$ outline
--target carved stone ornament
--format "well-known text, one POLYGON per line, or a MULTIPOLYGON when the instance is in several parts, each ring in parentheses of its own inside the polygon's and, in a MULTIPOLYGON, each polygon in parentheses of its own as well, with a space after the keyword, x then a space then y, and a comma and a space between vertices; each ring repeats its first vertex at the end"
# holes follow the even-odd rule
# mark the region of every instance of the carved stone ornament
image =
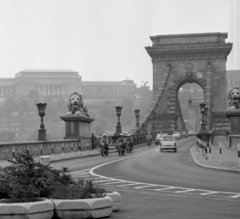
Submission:
POLYGON ((202 72, 197 72, 197 78, 200 78, 198 79, 202 78, 202 72))
POLYGON ((228 98, 229 102, 229 111, 240 111, 240 91, 238 87, 233 87, 235 88, 232 88, 229 92, 228 98))
POLYGON ((185 64, 186 76, 188 77, 192 77, 193 71, 193 64, 191 63, 187 63, 185 64))
POLYGON ((69 113, 68 111, 67 115, 71 115, 73 114, 77 116, 85 116, 89 117, 88 113, 88 109, 87 108, 84 104, 82 96, 79 93, 75 92, 71 94, 69 98, 68 109, 69 107, 69 113))

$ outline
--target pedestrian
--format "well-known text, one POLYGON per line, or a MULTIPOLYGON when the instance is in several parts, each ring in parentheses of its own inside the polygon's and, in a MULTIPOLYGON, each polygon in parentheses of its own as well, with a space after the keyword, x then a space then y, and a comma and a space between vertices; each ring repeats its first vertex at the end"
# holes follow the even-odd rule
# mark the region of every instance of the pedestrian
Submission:
POLYGON ((91 140, 92 145, 92 149, 95 150, 96 146, 96 138, 94 134, 95 133, 92 133, 91 140))
POLYGON ((102 134, 100 132, 97 139, 98 144, 97 145, 100 149, 100 143, 102 138, 102 134))

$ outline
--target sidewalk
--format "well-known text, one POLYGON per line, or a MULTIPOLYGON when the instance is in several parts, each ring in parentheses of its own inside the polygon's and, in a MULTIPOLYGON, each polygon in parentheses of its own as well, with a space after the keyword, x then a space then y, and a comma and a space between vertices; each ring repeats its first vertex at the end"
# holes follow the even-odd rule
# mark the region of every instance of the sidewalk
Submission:
POLYGON ((220 148, 212 148, 211 155, 210 157, 209 153, 206 160, 206 156, 202 154, 202 150, 197 147, 197 145, 193 145, 189 150, 192 158, 194 162, 198 165, 203 167, 208 168, 226 171, 236 172, 240 173, 240 163, 238 163, 238 158, 237 149, 235 148, 224 148, 222 149, 222 153, 220 156, 219 149, 220 148))

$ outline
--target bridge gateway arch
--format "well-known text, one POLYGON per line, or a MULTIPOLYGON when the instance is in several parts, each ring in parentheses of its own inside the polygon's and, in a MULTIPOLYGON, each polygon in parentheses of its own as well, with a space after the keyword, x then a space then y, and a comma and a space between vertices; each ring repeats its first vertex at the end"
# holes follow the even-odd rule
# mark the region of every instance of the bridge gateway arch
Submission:
POLYGON ((164 129, 166 131, 173 131, 178 129, 178 120, 182 120, 180 106, 178 100, 178 91, 183 84, 195 82, 202 87, 204 94, 204 98, 206 105, 209 109, 210 120, 212 115, 210 112, 215 111, 226 111, 228 106, 227 95, 226 64, 227 58, 232 48, 232 43, 226 43, 227 33, 201 33, 199 34, 188 34, 166 35, 151 36, 152 46, 146 47, 146 50, 152 59, 153 67, 153 102, 157 103, 160 98, 161 100, 161 104, 156 112, 153 124, 152 125, 156 128, 164 129), (165 126, 163 128, 163 122, 165 126))
POLYGON ((195 82, 202 87, 204 94, 204 98, 206 105, 209 109, 209 121, 212 121, 213 112, 226 111, 228 106, 227 95, 226 64, 227 58, 232 48, 232 43, 226 43, 227 33, 216 32, 216 33, 183 34, 171 35, 165 35, 151 36, 152 46, 145 47, 152 60, 153 70, 153 100, 147 115, 144 115, 139 127, 137 127, 138 133, 151 129, 156 131, 159 130, 170 132, 179 129, 179 120, 183 126, 183 120, 180 105, 178 99, 178 91, 183 84, 195 82))

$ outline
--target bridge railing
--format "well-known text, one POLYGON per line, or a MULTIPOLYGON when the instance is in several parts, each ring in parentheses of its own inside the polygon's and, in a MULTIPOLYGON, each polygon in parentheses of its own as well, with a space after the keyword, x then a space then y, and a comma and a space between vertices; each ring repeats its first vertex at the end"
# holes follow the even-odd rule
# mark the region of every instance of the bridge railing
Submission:
POLYGON ((4 160, 13 159, 16 154, 22 151, 26 150, 33 154, 34 156, 51 155, 58 154, 62 154, 63 157, 65 152, 66 153, 70 153, 87 150, 89 149, 89 145, 87 144, 82 144, 80 139, 71 139, 69 140, 63 140, 41 141, 21 142, 1 143, 0 146, 0 160, 4 160))
MULTIPOLYGON (((38 157, 46 155, 53 157, 56 155, 60 155, 63 157, 67 154, 73 155, 79 154, 79 155, 84 151, 93 150, 91 143, 83 143, 82 144, 81 139, 70 139, 66 140, 61 140, 41 141, 21 142, 1 143, 0 146, 0 160, 12 160, 15 156, 18 153, 24 151, 28 151, 36 157, 38 157)), ((146 135, 149 133, 145 132, 147 133, 141 133, 132 135, 133 139, 133 144, 136 145, 142 144, 146 142, 146 135)), ((109 136, 110 147, 112 146, 115 148, 116 145, 113 140, 113 136, 109 136)), ((152 132, 151 134, 154 140, 157 134, 157 132, 152 132)))
MULTIPOLYGON (((28 151, 36 157, 38 157, 46 155, 52 156, 52 157, 57 154, 61 154, 62 157, 64 157, 66 153, 74 154, 79 153, 79 156, 82 151, 93 150, 91 143, 82 144, 81 139, 70 139, 68 140, 61 140, 41 141, 21 142, 1 143, 0 146, 0 160, 12 160, 17 153, 27 150, 28 151)), ((133 144, 136 145, 145 143, 147 132, 145 133, 141 133, 132 135, 133 139, 133 144)), ((109 136, 110 143, 109 146, 116 146, 113 140, 113 136, 109 136)), ((152 136, 154 140, 157 134, 157 133, 153 132, 152 136)))

